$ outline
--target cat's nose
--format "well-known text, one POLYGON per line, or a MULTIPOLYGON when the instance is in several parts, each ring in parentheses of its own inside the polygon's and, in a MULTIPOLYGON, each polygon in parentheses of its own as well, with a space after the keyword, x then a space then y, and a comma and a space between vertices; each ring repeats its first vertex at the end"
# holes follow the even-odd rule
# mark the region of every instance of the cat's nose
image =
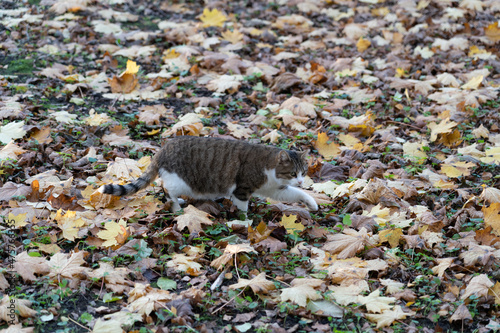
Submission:
POLYGON ((299 180, 297 181, 299 185, 302 185, 303 181, 304 180, 299 180))

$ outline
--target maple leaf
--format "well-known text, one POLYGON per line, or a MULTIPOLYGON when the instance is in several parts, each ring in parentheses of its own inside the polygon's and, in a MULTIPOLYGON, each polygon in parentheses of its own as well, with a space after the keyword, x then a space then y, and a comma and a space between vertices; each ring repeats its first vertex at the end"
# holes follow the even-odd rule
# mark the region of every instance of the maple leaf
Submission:
POLYGON ((51 114, 51 116, 55 118, 56 121, 62 123, 67 124, 71 124, 75 123, 78 116, 76 114, 72 114, 66 111, 59 111, 51 114))
POLYGON ((447 268, 451 267, 455 258, 439 258, 435 260, 438 262, 438 265, 433 267, 432 268, 433 273, 438 275, 439 277, 443 277, 444 273, 447 268))
POLYGON ((6 222, 12 227, 19 228, 24 226, 28 224, 28 223, 26 220, 27 213, 24 213, 16 215, 9 213, 8 217, 6 222))
POLYGON ((23 128, 24 124, 25 125, 24 121, 19 121, 21 122, 10 122, 4 126, 0 126, 0 140, 3 144, 7 144, 13 140, 21 138, 27 133, 23 128))
POLYGON ((264 293, 268 293, 276 288, 273 282, 266 279, 266 275, 264 271, 251 280, 240 278, 237 283, 229 286, 229 289, 238 289, 243 288, 250 287, 255 294, 264 293))
POLYGON ((239 139, 244 138, 248 138, 253 134, 252 130, 243 126, 239 124, 235 124, 231 122, 227 121, 226 124, 232 136, 233 136, 239 139))
POLYGON ((286 230, 288 234, 290 234, 299 233, 305 229, 304 225, 299 222, 295 222, 297 221, 297 217, 296 215, 292 215, 288 216, 283 215, 281 220, 280 223, 286 230))
POLYGON ((26 152, 27 151, 23 149, 17 145, 12 141, 0 150, 0 160, 9 158, 7 159, 18 160, 17 156, 26 152))
POLYGON ((485 34, 491 41, 496 42, 500 41, 500 30, 498 22, 495 22, 488 25, 488 26, 484 28, 485 32, 485 34))
POLYGON ((211 27, 213 26, 222 27, 224 23, 227 19, 227 17, 218 10, 214 8, 215 9, 209 10, 208 8, 204 8, 203 13, 200 18, 200 19, 203 23, 203 27, 211 27))
POLYGON ((485 157, 480 158, 481 162, 486 163, 491 163, 500 164, 500 147, 496 147, 488 149, 485 151, 486 155, 485 157))
POLYGON ((62 209, 59 209, 54 219, 58 222, 58 226, 63 232, 63 237, 71 241, 74 241, 81 227, 85 225, 85 221, 82 219, 77 217, 75 211, 68 211, 64 214, 62 214, 62 209))
POLYGON ((172 260, 167 262, 167 266, 175 268, 180 271, 185 272, 191 275, 196 276, 200 274, 201 272, 202 265, 195 261, 197 258, 192 256, 188 256, 184 254, 176 254, 178 253, 172 255, 172 260))
POLYGON ((227 75, 225 74, 221 76, 208 82, 206 86, 207 89, 214 91, 221 94, 227 91, 231 93, 236 92, 238 88, 239 88, 241 84, 242 76, 240 75, 227 75))
POLYGON ((327 235, 328 241, 321 247, 326 251, 334 253, 339 253, 338 256, 339 259, 344 259, 349 258, 353 256, 357 253, 364 249, 365 245, 368 243, 368 239, 370 235, 363 226, 359 232, 355 230, 348 228, 344 229, 343 234, 327 235))
POLYGON ((465 304, 460 304, 452 315, 449 320, 450 322, 467 319, 468 320, 472 320, 472 316, 467 307, 465 304))
POLYGON ((212 261, 211 266, 219 270, 226 264, 230 262, 235 255, 239 253, 257 253, 253 247, 249 244, 242 243, 244 244, 231 244, 227 245, 225 249, 223 254, 218 258, 212 261))
POLYGON ((500 282, 497 281, 494 286, 489 289, 488 294, 489 295, 493 296, 495 300, 495 304, 499 305, 500 303, 500 282))
POLYGON ((437 124, 433 122, 427 126, 431 129, 431 133, 430 140, 432 142, 436 141, 438 134, 441 134, 450 133, 454 127, 458 125, 459 124, 453 121, 452 121, 448 118, 442 120, 439 124, 437 124))
POLYGON ((292 111, 294 115, 302 117, 316 118, 315 105, 309 102, 293 96, 281 103, 280 109, 284 109, 292 111))
POLYGON ((35 274, 39 274, 44 275, 50 273, 50 268, 48 264, 46 259, 42 257, 35 257, 29 256, 28 252, 24 251, 17 255, 15 259, 14 267, 17 273, 26 281, 35 281, 36 279, 35 274))
POLYGON ((321 299, 322 297, 319 292, 315 290, 312 286, 305 284, 283 289, 281 291, 281 301, 283 302, 290 301, 299 305, 300 306, 305 307, 308 300, 314 300, 321 299))
POLYGON ((378 289, 371 293, 367 296, 358 296, 358 302, 366 306, 367 310, 370 312, 380 313, 390 309, 394 306, 389 305, 395 302, 397 298, 391 297, 380 296, 380 290, 378 289))
POLYGON ((385 286, 386 286, 386 294, 393 294, 399 292, 404 288, 406 284, 389 279, 380 279, 381 284, 385 286))
POLYGON ((488 206, 484 206, 482 209, 484 216, 485 225, 487 226, 491 226, 491 227, 493 231, 496 235, 500 236, 500 203, 496 202, 495 202, 488 206))
POLYGON ((190 205, 184 209, 184 213, 174 219, 177 223, 178 230, 182 230, 187 227, 190 233, 196 232, 197 233, 203 230, 202 226, 203 224, 207 225, 211 225, 214 223, 208 217, 211 215, 190 205))
POLYGON ((99 231, 96 236, 106 241, 101 246, 108 247, 123 244, 127 238, 129 233, 126 226, 126 222, 124 220, 120 220, 118 223, 111 221, 104 224, 105 230, 99 231))
POLYGON ((227 30, 226 31, 221 33, 221 34, 225 41, 226 40, 232 43, 232 44, 236 44, 242 41, 244 36, 239 30, 235 29, 233 31, 227 30))
POLYGON ((199 115, 195 113, 188 113, 180 117, 178 122, 173 126, 169 130, 162 134, 162 137, 167 137, 173 134, 187 135, 198 136, 203 128, 203 124, 199 115))
POLYGON ((478 297, 487 296, 489 288, 493 286, 494 284, 488 277, 486 274, 480 274, 480 275, 473 277, 469 282, 461 298, 463 300, 467 299, 469 296, 474 295, 478 297))
POLYGON ((402 235, 403 235, 403 232, 401 228, 395 228, 394 230, 390 229, 383 230, 379 232, 379 236, 380 240, 381 243, 386 241, 390 243, 391 248, 394 248, 398 246, 402 235))
POLYGON ((371 43, 370 41, 361 37, 360 37, 356 45, 358 52, 362 53, 370 47, 371 43))
POLYGON ((376 329, 381 327, 390 326, 394 321, 399 320, 406 319, 406 317, 415 314, 411 312, 407 313, 402 310, 401 306, 396 305, 393 310, 387 310, 380 314, 365 314, 366 318, 377 323, 376 329))
POLYGON ((327 159, 331 159, 339 156, 341 152, 340 147, 339 145, 333 142, 329 144, 326 142, 330 140, 329 139, 328 135, 325 133, 322 132, 318 133, 318 138, 315 142, 314 145, 315 147, 322 156, 327 159))
POLYGON ((37 315, 37 311, 30 308, 32 302, 28 300, 16 298, 6 295, 5 294, 0 302, 0 318, 9 323, 13 320, 14 322, 18 322, 17 314, 13 319, 10 315, 11 313, 11 306, 13 303, 15 312, 18 312, 21 317, 25 318, 34 317, 37 315))
POLYGON ((127 309, 131 312, 136 312, 142 315, 149 315, 153 311, 159 308, 165 308, 166 303, 172 300, 172 296, 170 292, 150 287, 149 285, 145 286, 138 283, 135 285, 135 289, 130 292, 133 297, 129 297, 129 303, 127 309))
POLYGON ((73 285, 78 282, 78 277, 89 269, 81 266, 87 262, 83 259, 86 253, 87 252, 81 251, 79 252, 72 252, 69 254, 61 253, 57 253, 53 255, 48 263, 50 270, 49 277, 58 281, 62 280, 62 278, 70 279, 71 285, 73 285))
POLYGON ((333 297, 337 303, 341 305, 346 306, 350 304, 358 302, 358 296, 363 292, 369 291, 369 287, 366 281, 362 280, 359 280, 355 282, 347 285, 335 286, 329 286, 329 290, 333 291, 333 297))
POLYGON ((89 110, 89 116, 83 120, 89 125, 92 126, 99 126, 106 123, 112 122, 112 120, 108 115, 104 113, 99 113, 101 114, 96 113, 94 109, 89 110))

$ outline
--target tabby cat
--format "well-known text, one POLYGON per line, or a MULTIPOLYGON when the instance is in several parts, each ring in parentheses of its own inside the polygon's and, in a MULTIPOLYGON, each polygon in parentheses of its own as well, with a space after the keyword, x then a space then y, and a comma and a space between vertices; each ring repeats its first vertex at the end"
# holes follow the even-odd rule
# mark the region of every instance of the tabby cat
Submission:
POLYGON ((162 148, 154 157, 147 171, 134 182, 124 185, 104 185, 99 188, 99 192, 119 196, 130 195, 146 187, 159 175, 173 203, 173 212, 181 209, 178 197, 184 195, 196 199, 214 199, 222 197, 230 198, 240 211, 246 214, 249 199, 253 194, 281 201, 298 202, 305 203, 310 210, 316 211, 318 207, 314 199, 310 196, 296 187, 301 185, 307 170, 307 163, 305 159, 305 153, 286 150, 271 146, 252 144, 241 141, 216 138, 204 138, 188 136, 180 136, 168 140, 162 148))

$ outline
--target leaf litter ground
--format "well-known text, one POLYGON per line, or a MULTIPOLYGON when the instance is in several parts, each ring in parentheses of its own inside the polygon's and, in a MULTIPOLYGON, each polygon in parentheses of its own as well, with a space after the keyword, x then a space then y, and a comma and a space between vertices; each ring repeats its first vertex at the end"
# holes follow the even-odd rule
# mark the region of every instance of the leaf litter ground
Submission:
POLYGON ((1 227, 0 332, 119 332, 123 331, 198 332, 407 332, 497 331, 500 327, 500 141, 499 2, 494 0, 432 1, 243 1, 194 3, 149 1, 32 0, 19 2, 3 1, 0 7, 0 173, 1 227), (172 214, 159 182, 132 197, 119 199, 94 193, 101 184, 126 182, 142 173, 164 140, 182 134, 231 138, 309 151, 310 165, 305 187, 321 206, 319 212, 309 212, 301 206, 256 199, 251 203, 249 219, 243 222, 229 200, 187 202, 183 214, 172 214))

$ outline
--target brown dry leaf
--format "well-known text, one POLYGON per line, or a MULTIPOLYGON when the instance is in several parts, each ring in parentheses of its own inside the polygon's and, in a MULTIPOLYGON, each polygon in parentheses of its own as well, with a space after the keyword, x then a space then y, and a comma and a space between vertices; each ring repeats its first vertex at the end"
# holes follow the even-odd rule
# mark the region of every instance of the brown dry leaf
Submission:
POLYGON ((368 244, 371 233, 368 233, 364 227, 359 231, 355 231, 357 230, 347 228, 343 230, 343 234, 336 234, 327 236, 328 241, 323 245, 322 249, 329 252, 334 253, 339 253, 337 257, 340 259, 344 259, 352 257, 357 253, 364 249, 365 245, 368 244))
POLYGON ((331 159, 339 156, 341 152, 340 147, 339 145, 333 142, 329 144, 328 145, 329 138, 327 134, 322 132, 318 133, 318 138, 315 142, 314 146, 323 157, 327 159, 331 159))
POLYGON ((226 31, 221 33, 222 36, 224 40, 226 40, 232 43, 232 44, 236 44, 242 41, 244 36, 239 30, 235 29, 233 31, 227 30, 226 31))
POLYGON ((111 88, 112 93, 118 93, 127 94, 135 90, 135 88, 139 86, 139 81, 135 74, 130 74, 125 72, 120 76, 114 76, 110 79, 107 80, 111 88))
POLYGON ((173 135, 184 135, 199 136, 202 129, 203 129, 203 125, 201 119, 199 115, 195 113, 188 113, 178 118, 178 122, 167 131, 162 134, 162 137, 167 137, 173 135))
POLYGON ((17 323, 19 321, 16 313, 12 319, 11 305, 14 304, 14 310, 19 313, 20 316, 24 318, 34 317, 38 314, 36 310, 31 309, 32 302, 28 300, 16 298, 12 297, 5 294, 0 302, 0 319, 3 319, 5 322, 10 323, 13 321, 17 323))
POLYGON ((133 296, 128 299, 129 303, 127 307, 128 310, 133 313, 138 313, 142 315, 149 315, 155 310, 160 309, 164 309, 166 303, 172 300, 172 296, 170 292, 164 290, 153 288, 148 285, 144 286, 137 282, 134 289, 129 293, 133 296))
POLYGON ((436 260, 438 263, 438 265, 433 267, 432 269, 433 273, 438 275, 439 277, 443 277, 444 273, 447 268, 451 267, 455 258, 440 258, 442 259, 437 258, 436 260))
POLYGON ((49 126, 45 126, 41 128, 36 130, 31 134, 31 138, 37 141, 41 144, 47 144, 52 142, 53 140, 51 136, 51 127, 49 126))
POLYGON ((442 120, 439 124, 437 124, 433 122, 427 125, 431 129, 431 132, 430 141, 432 142, 436 141, 437 138, 439 134, 444 134, 451 133, 453 128, 459 124, 455 122, 450 120, 450 118, 447 118, 442 120))
POLYGON ((21 184, 16 184, 12 182, 9 181, 4 184, 0 189, 0 200, 6 201, 18 196, 29 196, 27 195, 31 192, 31 188, 32 187, 21 184))
POLYGON ((495 300, 495 304, 500 305, 500 282, 497 281, 494 286, 489 289, 488 294, 488 295, 493 296, 495 300))
POLYGON ((233 256, 239 253, 257 253, 251 245, 243 243, 244 244, 231 244, 227 245, 225 249, 223 254, 218 258, 212 261, 211 266, 219 270, 226 264, 231 262, 233 256))
POLYGON ((28 252, 24 251, 17 255, 15 259, 14 268, 19 275, 27 282, 33 281, 37 280, 35 274, 47 275, 50 271, 50 268, 46 259, 42 257, 35 257, 29 256, 28 252))
POLYGON ((177 223, 178 230, 182 230, 187 227, 190 233, 196 232, 197 233, 203 230, 202 226, 203 224, 207 225, 211 225, 214 223, 208 217, 211 215, 190 205, 184 209, 184 213, 174 219, 177 223))
POLYGON ((196 261, 198 257, 192 256, 188 256, 188 255, 176 253, 172 255, 172 260, 167 262, 167 267, 172 267, 180 271, 185 272, 193 276, 197 276, 201 274, 201 270, 203 266, 196 261))
POLYGON ((488 277, 486 274, 480 274, 480 275, 473 277, 467 285, 466 289, 464 293, 461 297, 462 300, 466 300, 469 296, 474 295, 478 297, 487 296, 489 288, 491 288, 494 284, 488 277))
POLYGON ((277 288, 276 287, 273 282, 266 279, 266 275, 264 271, 251 280, 240 278, 237 283, 229 286, 229 289, 238 289, 243 288, 250 287, 255 294, 265 293, 265 294, 277 288))
POLYGON ((485 226, 491 226, 493 233, 497 235, 498 236, 500 236, 500 203, 494 202, 496 203, 492 203, 489 207, 485 206, 481 209, 484 215, 485 226))
POLYGON ((453 314, 450 318, 449 320, 450 322, 462 320, 472 320, 472 316, 467 307, 465 304, 460 304, 453 314))
POLYGON ((483 184, 483 190, 480 196, 479 197, 483 200, 489 203, 500 203, 500 189, 499 189, 492 187, 487 187, 483 184))
POLYGON ((87 262, 83 259, 86 253, 87 252, 81 251, 79 252, 71 252, 70 254, 62 253, 57 253, 53 255, 48 263, 50 269, 49 278, 60 281, 64 278, 68 279, 72 282, 77 282, 79 276, 89 269, 81 266, 87 262))
POLYGON ((249 138, 253 133, 254 132, 250 129, 243 126, 243 125, 231 123, 232 122, 227 121, 226 124, 231 135, 239 139, 245 138, 249 138))
POLYGON ((296 97, 291 97, 285 101, 281 104, 280 109, 284 109, 292 111, 294 115, 300 116, 301 117, 316 118, 315 105, 309 102, 296 97))

